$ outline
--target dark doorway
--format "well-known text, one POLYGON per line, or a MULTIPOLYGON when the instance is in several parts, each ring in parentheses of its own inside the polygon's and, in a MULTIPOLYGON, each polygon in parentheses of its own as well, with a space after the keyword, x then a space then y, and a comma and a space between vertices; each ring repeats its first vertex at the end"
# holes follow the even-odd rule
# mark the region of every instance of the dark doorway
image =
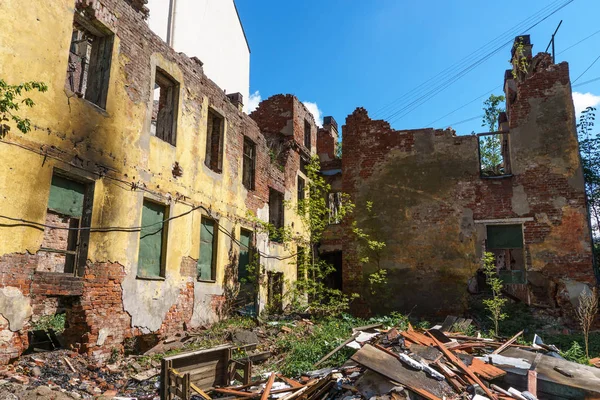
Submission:
POLYGON ((333 289, 342 290, 342 283, 343 279, 342 274, 342 251, 335 251, 331 252, 322 253, 320 256, 321 259, 334 267, 334 270, 324 279, 324 283, 328 288, 333 289))

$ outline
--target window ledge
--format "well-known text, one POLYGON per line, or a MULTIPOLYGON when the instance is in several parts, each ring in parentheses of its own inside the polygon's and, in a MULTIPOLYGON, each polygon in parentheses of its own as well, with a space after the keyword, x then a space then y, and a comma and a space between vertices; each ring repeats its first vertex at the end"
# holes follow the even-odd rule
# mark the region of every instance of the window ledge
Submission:
POLYGON ((82 100, 83 103, 86 104, 91 107, 96 111, 101 114, 105 117, 109 117, 109 115, 107 111, 101 107, 92 102, 88 100, 83 96, 81 96, 78 94, 65 87, 64 90, 67 95, 68 98, 74 98, 82 100))
POLYGON ((136 279, 142 280, 155 281, 165 281, 166 279, 165 277, 155 276, 142 276, 138 275, 137 274, 136 279))
POLYGON ((513 174, 505 174, 507 175, 493 176, 480 176, 481 179, 491 179, 489 180, 497 179, 501 179, 510 178, 514 176, 513 174))
POLYGON ((197 278, 197 281, 203 283, 216 283, 216 280, 208 280, 197 278))

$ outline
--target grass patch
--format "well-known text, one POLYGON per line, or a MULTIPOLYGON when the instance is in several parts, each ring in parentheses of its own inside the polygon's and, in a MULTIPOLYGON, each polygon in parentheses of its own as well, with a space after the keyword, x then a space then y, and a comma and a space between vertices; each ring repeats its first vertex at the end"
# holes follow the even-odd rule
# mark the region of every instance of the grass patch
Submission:
MULTIPOLYGON (((389 316, 365 320, 352 317, 348 315, 343 315, 339 317, 327 318, 313 321, 312 333, 305 326, 299 325, 294 327, 292 332, 281 337, 276 341, 277 353, 286 353, 283 362, 276 367, 286 376, 298 376, 302 373, 316 369, 312 366, 324 356, 346 340, 352 335, 352 328, 375 323, 382 323, 387 326, 398 326, 404 329, 407 324, 407 318, 399 314, 393 314, 389 316)), ((344 347, 316 368, 324 368, 330 366, 341 366, 356 350, 344 347)))

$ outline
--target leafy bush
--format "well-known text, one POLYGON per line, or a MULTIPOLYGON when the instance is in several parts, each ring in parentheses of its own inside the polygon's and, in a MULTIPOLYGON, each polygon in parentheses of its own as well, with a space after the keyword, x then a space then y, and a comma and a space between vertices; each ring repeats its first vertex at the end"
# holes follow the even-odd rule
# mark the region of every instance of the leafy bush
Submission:
POLYGON ((47 331, 51 330, 57 333, 61 333, 65 330, 66 318, 66 314, 62 313, 61 314, 47 315, 43 316, 36 322, 32 326, 34 330, 43 330, 47 331))
POLYGON ((582 364, 589 364, 588 360, 582 347, 577 341, 573 341, 569 349, 560 353, 565 359, 582 364))

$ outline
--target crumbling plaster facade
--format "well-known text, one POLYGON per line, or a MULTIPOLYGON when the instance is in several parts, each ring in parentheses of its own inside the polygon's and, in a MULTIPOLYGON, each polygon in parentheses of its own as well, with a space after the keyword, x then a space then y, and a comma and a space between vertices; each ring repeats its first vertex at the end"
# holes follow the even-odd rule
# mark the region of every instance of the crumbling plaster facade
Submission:
MULTIPOLYGON (((32 120, 32 130, 25 135, 14 129, 0 141, 0 214, 33 224, 0 219, 0 363, 6 363, 26 349, 33 321, 56 310, 58 302, 67 312, 67 328, 64 335, 68 342, 97 357, 106 357, 113 348, 122 349, 125 339, 145 334, 166 335, 175 331, 217 321, 226 306, 228 294, 235 292, 235 272, 239 250, 238 240, 241 228, 254 232, 253 244, 265 257, 265 270, 281 272, 286 280, 295 281, 296 268, 289 260, 290 250, 257 232, 251 214, 269 220, 269 187, 280 191, 294 203, 299 165, 298 146, 289 146, 279 166, 270 161, 268 137, 288 132, 261 125, 263 118, 250 118, 204 74, 200 63, 174 51, 147 27, 144 0, 61 0, 28 4, 26 13, 21 1, 9 0, 0 3, 0 77, 12 84, 33 80, 46 82, 49 92, 31 95, 37 105, 20 113, 32 120), (143 201, 147 199, 167 206, 169 217, 184 215, 167 221, 163 276, 156 279, 141 279, 137 266, 141 232, 116 229, 90 232, 85 266, 78 275, 39 271, 44 230, 46 218, 51 180, 56 171, 93 186, 90 227, 140 227, 143 201), (64 88, 74 14, 80 14, 114 35, 106 107, 101 108, 64 88), (175 146, 151 134, 154 106, 154 80, 157 67, 177 82, 178 106, 175 110, 176 141, 175 146), (202 215, 216 219, 219 227, 215 256, 216 274, 213 282, 197 280, 202 215), (224 117, 222 171, 215 172, 204 164, 207 135, 207 117, 209 109, 224 117), (248 190, 242 183, 244 137, 249 138, 256 146, 254 190, 248 190)), ((317 128, 307 109, 293 96, 288 96, 278 119, 292 132, 304 130, 304 119, 308 120, 316 138, 317 128)), ((267 293, 262 279, 258 297, 259 310, 265 307, 267 293)), ((294 224, 295 213, 285 210, 285 224, 294 224)), ((304 153, 315 153, 316 141, 304 153)))
MULTIPOLYGON (((571 316, 578 295, 586 285, 595 284, 590 233, 581 163, 579 158, 575 116, 567 63, 553 64, 549 55, 542 53, 530 60, 531 69, 525 77, 507 71, 505 82, 508 119, 501 126, 508 134, 511 174, 500 177, 481 177, 480 172, 477 135, 457 136, 452 129, 393 130, 387 122, 371 119, 365 109, 359 108, 349 115, 343 128, 342 188, 357 205, 356 217, 361 228, 387 244, 381 255, 381 267, 388 269, 388 286, 393 296, 374 306, 365 299, 355 302, 356 312, 398 310, 426 316, 462 313, 467 307, 469 295, 467 287, 479 268, 482 255, 488 241, 486 227, 490 225, 513 224, 522 226, 526 282, 506 285, 508 291, 528 304, 545 306, 561 316, 571 316), (366 201, 373 201, 373 215, 365 211, 366 201)), ((357 244, 347 225, 343 246, 344 258, 343 275, 344 291, 362 293, 363 275, 375 270, 372 264, 363 265, 358 261, 357 244)))

